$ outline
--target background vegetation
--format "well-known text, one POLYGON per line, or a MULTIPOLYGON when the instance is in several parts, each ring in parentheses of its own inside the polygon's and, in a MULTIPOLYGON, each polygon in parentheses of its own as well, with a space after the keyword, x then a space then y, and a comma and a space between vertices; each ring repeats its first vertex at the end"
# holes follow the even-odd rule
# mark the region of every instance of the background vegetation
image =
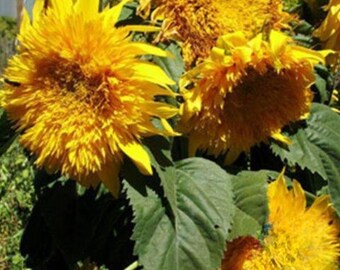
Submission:
MULTIPOLYGON (((34 171, 30 163, 17 141, 15 141, 11 146, 0 158, 0 269, 20 270, 25 269, 24 264, 24 260, 19 251, 20 241, 24 227, 27 221, 34 202, 34 189, 32 183, 34 171)), ((4 17, 0 17, 0 74, 6 63, 7 59, 14 51, 15 36, 17 31, 15 19, 4 17)))

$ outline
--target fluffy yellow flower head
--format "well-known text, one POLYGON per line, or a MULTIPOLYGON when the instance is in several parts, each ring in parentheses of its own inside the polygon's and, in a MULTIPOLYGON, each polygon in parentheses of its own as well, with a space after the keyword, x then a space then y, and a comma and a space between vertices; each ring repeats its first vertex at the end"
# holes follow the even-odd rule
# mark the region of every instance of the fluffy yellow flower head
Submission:
POLYGON ((334 215, 327 196, 318 197, 310 207, 306 210, 306 200, 303 189, 297 181, 293 181, 293 190, 288 190, 282 173, 277 180, 269 185, 268 194, 270 215, 269 216, 269 221, 272 226, 268 235, 264 238, 262 250, 256 249, 248 260, 245 261, 242 270, 275 270, 279 269, 314 270, 334 270, 338 269, 340 251, 339 234, 339 224, 334 215))
POLYGON ((325 61, 322 53, 294 45, 290 38, 279 32, 271 31, 267 42, 265 36, 261 33, 249 42, 241 32, 223 36, 217 41, 217 46, 213 48, 210 57, 196 67, 185 74, 181 82, 181 87, 185 102, 181 107, 182 119, 179 129, 189 135, 189 152, 193 156, 198 148, 216 156, 227 152, 226 163, 232 163, 242 151, 247 151, 254 145, 272 137, 287 143, 290 142, 280 134, 281 127, 305 117, 308 113, 312 99, 310 85, 314 81, 313 64, 325 61))
POLYGON ((330 0, 330 1, 326 8, 328 11, 328 13, 325 19, 321 25, 316 31, 315 29, 314 35, 320 38, 321 41, 325 43, 324 46, 325 48, 340 51, 340 0, 330 0))
POLYGON ((140 0, 139 11, 145 15, 150 14, 151 5, 157 7, 153 12, 151 17, 153 21, 163 20, 162 31, 158 39, 175 39, 183 43, 183 54, 185 62, 189 65, 197 59, 204 58, 208 56, 211 49, 220 35, 230 33, 237 31, 243 31, 247 37, 252 37, 260 32, 264 26, 279 30, 286 27, 288 22, 293 20, 293 16, 283 11, 283 4, 282 0, 240 0, 236 1, 227 0, 140 0))
POLYGON ((164 120, 176 114, 177 109, 166 104, 155 101, 154 97, 158 95, 173 95, 167 86, 173 83, 159 67, 139 59, 139 55, 150 54, 166 57, 166 53, 160 49, 146 44, 131 41, 130 31, 153 31, 156 27, 138 26, 114 27, 125 1, 112 8, 107 8, 98 13, 99 0, 62 0, 52 0, 48 9, 44 10, 44 1, 36 0, 33 12, 33 22, 25 10, 19 36, 20 45, 18 54, 11 59, 4 75, 7 80, 15 83, 6 86, 2 103, 10 118, 16 122, 16 127, 23 132, 21 142, 29 151, 36 155, 36 165, 45 167, 50 172, 59 171, 86 186, 95 185, 101 181, 115 194, 118 189, 118 174, 124 153, 131 158, 143 174, 152 174, 149 156, 140 143, 142 137, 162 133, 151 124, 152 117, 160 118, 168 133, 172 133, 169 124, 164 120))

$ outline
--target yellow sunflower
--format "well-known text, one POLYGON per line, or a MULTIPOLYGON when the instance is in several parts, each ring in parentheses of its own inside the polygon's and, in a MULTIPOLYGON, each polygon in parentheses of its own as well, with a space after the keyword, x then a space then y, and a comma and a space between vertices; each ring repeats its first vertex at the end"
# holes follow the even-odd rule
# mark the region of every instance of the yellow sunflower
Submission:
POLYGON ((326 10, 328 10, 328 13, 325 19, 319 28, 314 31, 314 35, 320 38, 324 48, 329 49, 336 51, 334 55, 329 56, 328 63, 333 65, 336 64, 340 67, 340 8, 340 0, 330 0, 329 4, 326 6, 326 10))
POLYGON ((182 120, 180 124, 180 130, 189 135, 189 155, 194 155, 197 149, 205 151, 212 155, 217 156, 227 152, 226 163, 232 163, 242 151, 247 151, 254 145, 266 140, 271 137, 289 144, 289 140, 280 134, 281 128, 286 125, 307 116, 312 99, 312 93, 309 86, 314 82, 313 64, 324 61, 323 53, 314 51, 295 45, 290 38, 279 32, 271 31, 268 42, 262 33, 249 41, 239 32, 223 36, 217 41, 217 46, 212 49, 210 57, 183 76, 181 83, 182 92, 185 101, 181 108, 182 120))
POLYGON ((334 50, 339 51, 340 49, 340 0, 330 0, 329 4, 326 7, 326 11, 327 9, 328 13, 325 19, 319 28, 315 30, 314 35, 320 38, 321 41, 324 42, 324 46, 325 48, 334 50))
POLYGON ((44 9, 44 0, 35 0, 32 23, 25 9, 19 36, 20 47, 17 54, 10 61, 4 75, 7 81, 12 82, 5 87, 2 105, 22 133, 20 141, 31 153, 37 156, 36 163, 39 167, 43 166, 50 172, 59 171, 86 186, 95 185, 102 181, 115 195, 119 188, 118 174, 124 153, 129 156, 143 174, 153 174, 149 157, 140 140, 145 136, 157 134, 174 134, 165 119, 176 115, 177 109, 161 102, 156 102, 154 97, 160 95, 173 95, 166 85, 174 83, 159 67, 145 61, 140 60, 139 56, 148 54, 166 57, 166 53, 157 47, 137 42, 131 42, 130 31, 154 31, 156 27, 138 26, 114 27, 126 0, 112 8, 106 8, 99 13, 99 0, 62 0, 49 0, 50 8, 44 9), (158 131, 150 121, 157 117, 165 126, 165 132, 158 131))
MULTIPOLYGON (((269 185, 268 191, 269 211, 269 222, 271 225, 268 235, 263 239, 262 247, 255 246, 249 252, 249 243, 237 247, 243 251, 238 250, 237 254, 242 254, 237 257, 233 257, 234 261, 228 261, 229 265, 238 265, 238 268, 222 268, 222 270, 275 270, 279 269, 312 270, 334 270, 338 269, 339 264, 340 248, 339 238, 340 229, 338 221, 334 214, 330 204, 328 196, 324 196, 318 197, 310 207, 306 209, 306 200, 303 189, 297 181, 293 181, 293 190, 288 190, 282 173, 278 179, 269 185)), ((254 239, 248 237, 243 239, 243 242, 247 242, 254 243, 254 239)), ((230 244, 229 247, 234 250, 235 244, 230 244)), ((239 238, 236 241, 240 242, 239 238)))
POLYGON ((147 17, 151 10, 151 4, 157 8, 152 12, 151 19, 155 22, 159 20, 163 20, 162 30, 158 38, 159 40, 170 39, 176 39, 182 43, 184 59, 188 66, 198 59, 207 57, 211 49, 220 35, 230 33, 237 31, 243 31, 247 37, 252 37, 260 32, 264 26, 274 29, 279 29, 286 28, 288 22, 294 19, 293 16, 283 11, 283 0, 241 0, 237 1, 225 0, 140 0, 139 13, 147 17))

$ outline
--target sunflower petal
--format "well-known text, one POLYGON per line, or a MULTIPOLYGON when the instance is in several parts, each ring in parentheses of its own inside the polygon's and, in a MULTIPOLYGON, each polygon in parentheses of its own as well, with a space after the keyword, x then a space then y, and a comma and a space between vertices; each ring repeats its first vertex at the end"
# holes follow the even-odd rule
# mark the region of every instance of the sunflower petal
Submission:
POLYGON ((139 62, 141 63, 136 64, 132 67, 131 67, 134 71, 134 77, 149 81, 157 84, 166 85, 172 85, 176 83, 171 79, 168 76, 161 68, 151 63, 145 62, 139 62))
MULTIPOLYGON (((64 1, 56 0, 51 0, 51 5, 53 9, 53 10, 57 11, 58 14, 63 18, 65 15, 70 13, 72 9, 73 5, 73 4, 72 0, 62 0, 64 1)), ((87 1, 91 3, 92 1, 93 0, 89 1, 87 1)), ((99 0, 95 0, 97 1, 99 0)), ((42 2, 44 2, 43 0, 42 2)))
POLYGON ((152 170, 150 157, 146 151, 142 146, 142 145, 136 142, 131 142, 126 144, 120 143, 119 144, 120 149, 130 158, 138 168, 140 172, 146 175, 152 175, 152 170))
POLYGON ((103 166, 102 170, 98 171, 98 175, 100 179, 103 183, 106 188, 111 192, 113 196, 117 198, 119 194, 120 188, 120 183, 118 175, 119 175, 120 165, 117 163, 111 163, 113 164, 103 166))
POLYGON ((293 144, 292 143, 292 142, 288 137, 283 135, 279 132, 277 132, 273 134, 272 133, 271 137, 276 140, 287 145, 293 144))
POLYGON ((45 1, 43 0, 36 0, 34 3, 33 9, 32 12, 34 20, 33 21, 39 18, 44 9, 44 5, 45 1))
MULTIPOLYGON (((97 15, 99 10, 99 0, 77 0, 77 1, 75 5, 75 9, 78 13, 82 13, 87 19, 90 19, 97 15)), ((59 1, 60 3, 64 2, 59 0, 55 0, 53 1, 59 1)), ((67 0, 69 1, 71 0, 67 0)), ((61 5, 63 5, 62 3, 61 5)))

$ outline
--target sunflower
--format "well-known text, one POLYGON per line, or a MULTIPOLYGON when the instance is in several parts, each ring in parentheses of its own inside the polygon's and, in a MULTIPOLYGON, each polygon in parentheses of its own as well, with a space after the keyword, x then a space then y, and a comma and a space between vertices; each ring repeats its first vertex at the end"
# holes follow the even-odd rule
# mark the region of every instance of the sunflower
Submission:
POLYGON ((126 0, 112 8, 106 8, 99 13, 99 0, 63 0, 49 0, 49 7, 44 9, 44 0, 36 0, 32 23, 25 9, 18 39, 20 43, 18 54, 11 59, 4 75, 5 79, 12 83, 7 85, 4 90, 2 105, 8 113, 11 120, 15 121, 16 128, 22 132, 20 141, 28 150, 36 156, 36 166, 44 167, 50 172, 60 171, 65 175, 78 181, 85 186, 95 186, 101 181, 116 195, 119 189, 118 175, 124 155, 129 156, 143 174, 152 174, 150 159, 141 142, 142 137, 157 134, 169 135, 174 134, 166 120, 176 114, 177 109, 166 104, 155 101, 155 96, 173 95, 167 85, 174 83, 159 67, 145 61, 140 60, 140 56, 146 54, 167 57, 166 53, 161 49, 147 44, 131 41, 130 31, 154 31, 156 27, 138 26, 114 27, 126 0), (159 119, 164 125, 164 131, 160 131, 153 126, 151 119, 159 119))
POLYGON ((151 19, 155 22, 159 20, 163 20, 162 30, 157 40, 176 39, 182 43, 183 53, 184 59, 188 66, 198 59, 207 57, 211 49, 220 35, 230 33, 237 31, 243 31, 247 37, 252 37, 260 32, 263 27, 269 27, 273 29, 280 29, 288 27, 287 23, 295 18, 293 16, 283 11, 283 1, 279 0, 256 0, 252 1, 246 0, 233 1, 223 0, 140 0, 139 13, 146 17, 151 12, 151 4, 157 8, 152 12, 151 19))
POLYGON ((189 155, 194 155, 197 149, 206 151, 211 155, 217 156, 227 152, 225 163, 231 163, 244 151, 249 151, 252 146, 272 137, 285 143, 290 141, 280 133, 282 127, 307 116, 312 99, 311 84, 314 80, 313 64, 324 61, 323 53, 314 51, 294 45, 290 38, 279 32, 271 31, 269 37, 262 34, 257 35, 254 39, 248 41, 243 34, 239 32, 222 36, 217 42, 217 46, 212 49, 210 57, 184 75, 180 84, 185 102, 181 106, 182 119, 179 129, 189 135, 189 155))
POLYGON ((328 59, 328 63, 332 64, 336 64, 340 66, 340 27, 340 0, 330 0, 329 4, 325 7, 328 13, 325 19, 322 23, 320 27, 314 31, 314 35, 319 38, 323 44, 323 48, 330 49, 336 51, 335 55, 331 55, 328 59))
MULTIPOLYGON (((241 260, 242 265, 238 268, 234 268, 222 267, 222 270, 270 270, 283 269, 330 270, 334 270, 338 269, 340 250, 339 236, 340 230, 339 224, 330 205, 328 196, 324 196, 318 197, 310 207, 306 209, 306 200, 303 189, 297 181, 293 181, 293 187, 291 191, 287 189, 283 174, 281 174, 278 179, 269 185, 268 191, 269 211, 269 223, 271 227, 268 234, 264 239, 261 247, 255 246, 249 252, 249 243, 256 241, 250 237, 244 237, 242 246, 238 245, 237 254, 243 254, 243 256, 238 256, 234 262, 230 261, 228 265, 241 265, 237 260, 241 260)), ((235 244, 230 244, 229 247, 234 250, 235 244)), ((236 241, 241 242, 238 238, 236 241)), ((228 266, 225 262, 224 266, 228 266)))
POLYGON ((325 19, 322 23, 320 27, 314 31, 314 35, 320 38, 321 41, 324 42, 324 46, 325 48, 334 50, 339 51, 340 49, 340 41, 339 43, 340 37, 340 0, 330 0, 329 4, 326 7, 326 11, 327 9, 328 13, 325 19))

